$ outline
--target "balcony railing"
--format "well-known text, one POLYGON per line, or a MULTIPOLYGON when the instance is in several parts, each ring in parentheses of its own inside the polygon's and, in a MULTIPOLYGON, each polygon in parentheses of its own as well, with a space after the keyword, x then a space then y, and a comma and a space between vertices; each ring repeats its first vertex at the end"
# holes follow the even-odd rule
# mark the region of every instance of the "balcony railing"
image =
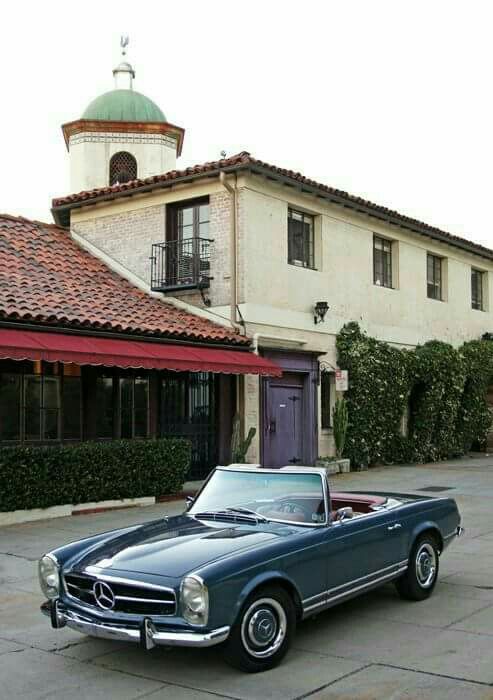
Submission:
POLYGON ((201 289, 208 288, 210 283, 210 246, 212 239, 194 237, 179 240, 169 241, 152 245, 151 268, 151 287, 153 291, 170 291, 184 289, 201 289))

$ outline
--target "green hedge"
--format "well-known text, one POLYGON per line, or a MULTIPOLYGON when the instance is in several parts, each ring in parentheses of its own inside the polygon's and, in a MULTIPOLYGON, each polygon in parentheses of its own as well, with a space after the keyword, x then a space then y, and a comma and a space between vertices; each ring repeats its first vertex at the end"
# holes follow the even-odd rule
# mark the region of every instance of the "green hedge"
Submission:
POLYGON ((423 462, 458 456, 477 444, 484 442, 491 423, 491 417, 486 399, 487 388, 493 379, 493 341, 485 339, 466 342, 458 349, 439 341, 430 341, 412 350, 399 349, 370 337, 361 331, 357 323, 352 322, 345 325, 337 336, 338 366, 349 371, 349 389, 345 396, 349 412, 348 429, 344 456, 349 457, 355 466, 410 461, 423 462), (402 429, 405 422, 407 430, 402 429))
POLYGON ((19 509, 42 508, 56 505, 85 503, 105 500, 146 496, 158 496, 179 491, 189 470, 191 451, 190 443, 181 439, 161 439, 157 440, 124 440, 108 442, 84 442, 76 445, 57 447, 12 447, 0 448, 0 511, 9 511, 19 509))

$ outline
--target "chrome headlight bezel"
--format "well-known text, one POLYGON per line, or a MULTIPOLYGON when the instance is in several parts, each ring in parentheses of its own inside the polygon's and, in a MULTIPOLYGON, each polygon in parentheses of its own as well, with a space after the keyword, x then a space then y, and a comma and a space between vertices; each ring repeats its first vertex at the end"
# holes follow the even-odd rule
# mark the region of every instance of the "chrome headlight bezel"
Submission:
POLYGON ((41 589, 46 598, 52 600, 58 598, 60 594, 60 567, 56 558, 53 554, 46 554, 38 561, 38 576, 41 589))
POLYGON ((181 583, 180 590, 180 599, 182 616, 188 622, 196 626, 204 626, 208 623, 209 609, 209 596, 207 587, 204 582, 199 576, 193 574, 184 577, 181 583))

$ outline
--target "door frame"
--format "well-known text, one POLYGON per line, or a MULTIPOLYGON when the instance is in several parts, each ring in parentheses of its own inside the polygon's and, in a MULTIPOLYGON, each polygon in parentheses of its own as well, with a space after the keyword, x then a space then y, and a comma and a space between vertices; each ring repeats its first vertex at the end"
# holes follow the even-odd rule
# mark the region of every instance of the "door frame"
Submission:
MULTIPOLYGON (((302 463, 308 466, 313 465, 318 456, 318 425, 317 402, 318 362, 318 353, 280 351, 263 349, 262 355, 280 366, 284 372, 298 374, 302 377, 303 400, 303 435, 302 446, 303 450, 302 463)), ((260 463, 264 465, 267 448, 266 441, 268 426, 267 422, 268 414, 268 407, 272 386, 278 383, 265 376, 261 383, 260 412, 260 463)))

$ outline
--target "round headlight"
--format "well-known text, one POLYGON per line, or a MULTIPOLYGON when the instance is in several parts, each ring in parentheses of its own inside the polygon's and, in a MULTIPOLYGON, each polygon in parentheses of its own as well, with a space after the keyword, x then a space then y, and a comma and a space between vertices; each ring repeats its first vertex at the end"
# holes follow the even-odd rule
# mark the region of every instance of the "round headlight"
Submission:
POLYGON ((197 577, 193 576, 183 578, 181 589, 181 593, 182 613, 184 618, 192 624, 203 625, 207 624, 209 603, 208 598, 208 590, 204 583, 197 577))
POLYGON ((41 558, 38 565, 38 571, 40 586, 45 596, 50 599, 59 597, 60 582, 59 567, 57 561, 53 556, 48 554, 41 558))

